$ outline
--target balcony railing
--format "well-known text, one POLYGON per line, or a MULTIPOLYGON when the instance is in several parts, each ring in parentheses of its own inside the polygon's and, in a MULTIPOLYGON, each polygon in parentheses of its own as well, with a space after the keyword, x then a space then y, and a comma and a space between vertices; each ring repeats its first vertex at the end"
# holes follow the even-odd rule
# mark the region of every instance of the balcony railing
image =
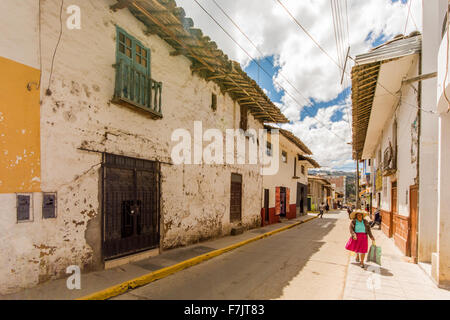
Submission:
POLYGON ((158 82, 152 79, 145 73, 122 61, 114 65, 116 69, 116 82, 113 102, 121 104, 130 105, 134 106, 149 112, 155 118, 162 118, 162 82, 158 82))

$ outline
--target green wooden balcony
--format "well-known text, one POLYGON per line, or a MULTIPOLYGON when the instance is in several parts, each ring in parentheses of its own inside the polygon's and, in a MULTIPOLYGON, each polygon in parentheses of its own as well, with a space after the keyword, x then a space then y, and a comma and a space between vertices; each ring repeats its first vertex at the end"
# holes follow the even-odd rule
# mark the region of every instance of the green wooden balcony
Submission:
POLYGON ((162 118, 162 82, 155 81, 144 72, 122 61, 114 65, 116 69, 116 81, 113 102, 122 105, 136 107, 143 111, 148 112, 152 118, 162 118))

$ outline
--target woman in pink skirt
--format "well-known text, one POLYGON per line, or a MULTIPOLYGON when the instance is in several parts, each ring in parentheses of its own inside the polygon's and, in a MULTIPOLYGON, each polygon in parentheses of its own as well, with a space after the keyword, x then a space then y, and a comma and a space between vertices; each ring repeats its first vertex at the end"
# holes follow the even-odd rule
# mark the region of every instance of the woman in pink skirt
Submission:
POLYGON ((356 210, 351 213, 350 218, 352 220, 349 228, 351 236, 345 247, 348 250, 355 252, 357 255, 356 261, 359 261, 362 268, 364 268, 364 261, 365 255, 368 251, 368 235, 371 239, 373 243, 375 240, 372 234, 371 229, 369 222, 363 218, 368 215, 366 211, 360 210, 356 210))

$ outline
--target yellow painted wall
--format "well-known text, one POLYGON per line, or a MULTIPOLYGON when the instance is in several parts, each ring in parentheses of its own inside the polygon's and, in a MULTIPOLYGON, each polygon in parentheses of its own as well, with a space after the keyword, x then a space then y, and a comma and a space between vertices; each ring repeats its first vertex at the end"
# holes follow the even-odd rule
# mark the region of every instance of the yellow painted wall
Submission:
POLYGON ((31 91, 26 90, 29 82, 39 83, 40 70, 0 57, 0 193, 31 192, 39 192, 41 179, 40 150, 40 92, 34 84, 31 91))

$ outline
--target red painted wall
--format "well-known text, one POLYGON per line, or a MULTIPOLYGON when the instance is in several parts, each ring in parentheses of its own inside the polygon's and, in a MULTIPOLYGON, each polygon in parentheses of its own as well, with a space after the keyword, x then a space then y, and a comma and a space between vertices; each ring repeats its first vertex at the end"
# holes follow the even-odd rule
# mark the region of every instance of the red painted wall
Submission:
POLYGON ((289 207, 289 211, 286 216, 288 219, 292 219, 296 218, 296 204, 290 204, 289 207))
POLYGON ((281 221, 279 215, 276 215, 276 211, 275 208, 269 208, 269 220, 267 223, 265 220, 265 210, 263 207, 261 210, 262 226, 277 223, 281 221))
MULTIPOLYGON (((265 220, 265 210, 263 207, 261 210, 261 222, 262 220, 261 226, 269 225, 271 224, 278 223, 281 221, 280 216, 276 214, 276 209, 274 208, 269 208, 269 220, 267 223, 265 220)), ((289 207, 289 211, 286 216, 287 219, 292 219, 296 218, 296 204, 290 204, 289 207)))

